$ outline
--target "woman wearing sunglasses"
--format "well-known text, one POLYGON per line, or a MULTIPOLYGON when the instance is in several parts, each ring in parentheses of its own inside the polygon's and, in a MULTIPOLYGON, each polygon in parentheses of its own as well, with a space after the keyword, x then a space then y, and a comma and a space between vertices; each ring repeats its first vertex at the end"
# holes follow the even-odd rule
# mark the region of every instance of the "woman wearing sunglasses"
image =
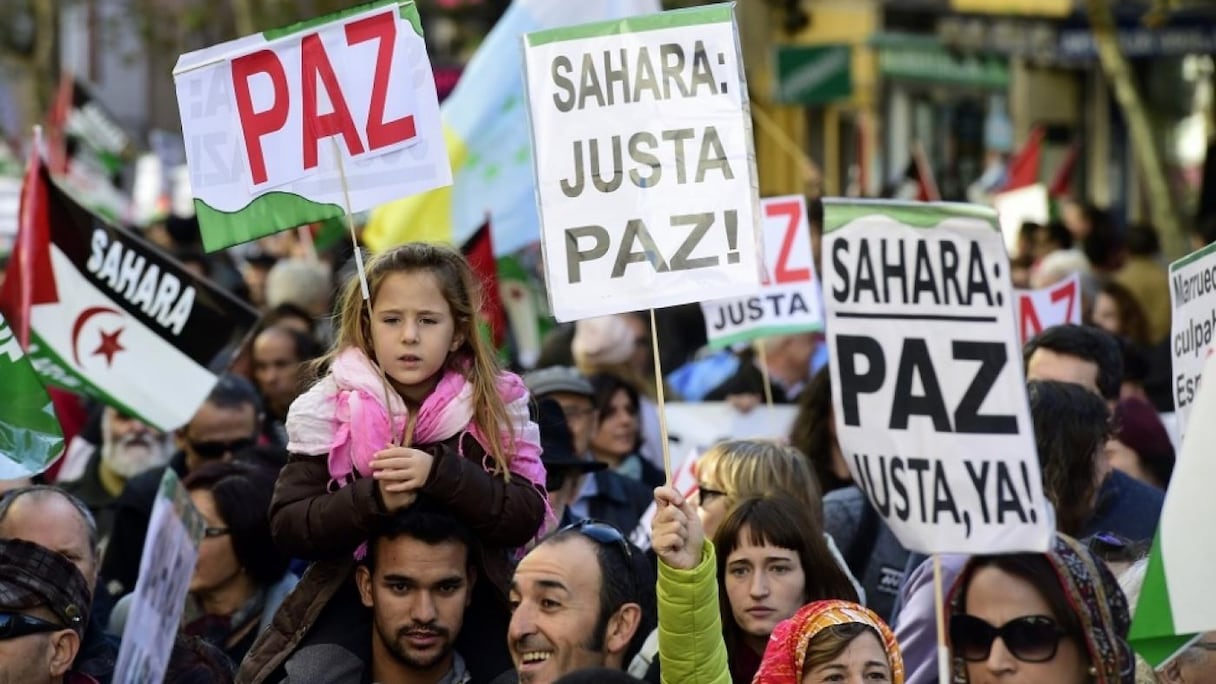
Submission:
POLYGON ((1047 554, 1016 554, 973 557, 952 590, 949 635, 956 682, 1015 684, 1045 682, 1056 684, 1134 684, 1135 659, 1126 641, 1130 620, 1127 602, 1113 575, 1103 562, 1069 536, 1058 534, 1047 554))

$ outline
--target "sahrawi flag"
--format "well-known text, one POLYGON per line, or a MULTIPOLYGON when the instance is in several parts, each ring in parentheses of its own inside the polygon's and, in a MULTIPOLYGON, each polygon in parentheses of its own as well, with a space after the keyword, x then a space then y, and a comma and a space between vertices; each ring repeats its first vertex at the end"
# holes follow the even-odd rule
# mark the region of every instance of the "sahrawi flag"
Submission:
MULTIPOLYGON (((1178 460, 1166 495, 1143 586, 1139 596, 1129 636, 1132 647, 1154 667, 1160 667, 1197 635, 1216 629, 1216 592, 1212 591, 1213 570, 1216 566, 1216 537, 1206 525, 1216 518, 1216 497, 1211 496, 1211 484, 1216 481, 1216 462, 1211 447, 1216 443, 1216 421, 1191 419, 1188 423, 1178 460)), ((1216 381, 1202 382, 1192 409, 1192 416, 1216 417, 1216 381)), ((1208 356, 1201 378, 1216 378, 1216 356, 1208 356)))
POLYGON ((208 366, 228 344, 254 323, 256 313, 228 294, 192 274, 155 247, 125 229, 109 224, 80 206, 55 185, 35 154, 23 187, 18 243, 0 304, 23 338, 28 333, 27 354, 44 383, 93 397, 166 431, 187 423, 218 380, 208 366))
POLYGON ((61 451, 63 444, 62 434, 49 397, 37 374, 24 354, 15 334, 0 314, 0 385, 3 389, 3 399, 0 403, 0 480, 13 479, 30 476, 42 472, 61 451))

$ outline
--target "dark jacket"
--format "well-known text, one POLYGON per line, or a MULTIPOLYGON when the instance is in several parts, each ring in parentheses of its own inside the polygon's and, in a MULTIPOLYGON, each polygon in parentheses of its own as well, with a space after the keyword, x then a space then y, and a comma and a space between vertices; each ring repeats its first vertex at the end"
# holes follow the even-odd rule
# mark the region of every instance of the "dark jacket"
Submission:
POLYGON ((901 545, 890 528, 870 503, 865 494, 855 484, 829 492, 823 497, 824 515, 824 529, 837 543, 851 572, 861 581, 865 592, 867 606, 891 624, 895 604, 906 573, 909 551, 901 545))
MULTIPOLYGON (((259 637, 241 666, 237 682, 264 682, 302 642, 323 608, 345 582, 351 582, 354 550, 369 537, 372 530, 388 516, 372 478, 361 478, 331 493, 327 488, 330 477, 325 456, 292 455, 277 481, 271 507, 272 535, 283 553, 315 561, 280 608, 267 631, 259 637)), ((536 537, 546 512, 545 494, 540 488, 516 474, 508 482, 483 470, 484 449, 467 433, 459 451, 456 438, 440 443, 415 447, 436 457, 429 478, 419 493, 439 504, 469 526, 483 544, 483 561, 487 585, 499 606, 485 606, 491 613, 506 615, 506 599, 513 568, 510 554, 536 537)))
POLYGON ((1099 491, 1095 510, 1081 536, 1086 537, 1105 532, 1112 533, 1135 542, 1151 542, 1156 533, 1164 499, 1163 492, 1115 469, 1105 478, 1099 491))
MULTIPOLYGON (((144 472, 128 480, 121 494, 115 502, 112 534, 107 546, 100 573, 102 585, 111 596, 116 598, 134 590, 138 576, 146 533, 161 480, 166 469, 162 467, 144 472)), ((178 451, 170 460, 167 467, 173 469, 180 479, 186 476, 186 458, 184 452, 178 451)))
POLYGON ((652 489, 642 482, 621 475, 610 470, 602 470, 592 474, 596 484, 596 493, 588 502, 588 513, 591 518, 609 523, 627 534, 633 531, 642 516, 653 500, 652 489))

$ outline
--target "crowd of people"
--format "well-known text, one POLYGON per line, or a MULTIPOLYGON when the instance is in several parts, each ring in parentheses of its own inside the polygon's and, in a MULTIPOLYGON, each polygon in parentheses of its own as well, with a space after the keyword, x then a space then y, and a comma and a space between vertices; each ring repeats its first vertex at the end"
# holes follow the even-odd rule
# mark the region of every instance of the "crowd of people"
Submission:
MULTIPOLYGON (((130 611, 157 492, 166 469, 176 473, 205 524, 166 682, 509 683, 641 682, 676 683, 938 682, 937 608, 931 560, 903 547, 851 478, 833 424, 828 338, 810 333, 769 338, 735 349, 707 353, 697 306, 666 309, 655 322, 634 313, 580 321, 551 331, 537 367, 517 376, 478 326, 482 286, 458 250, 415 242, 378 254, 366 265, 367 304, 345 254, 316 260, 288 232, 217 257, 197 253, 197 234, 176 224, 153 236, 185 261, 242 295, 264 314, 244 345, 216 362, 220 380, 187 425, 167 435, 114 407, 92 407, 59 462, 35 482, 13 482, 0 500, 0 682, 111 682, 130 611), (688 497, 665 481, 651 336, 661 338, 667 401, 726 400, 743 412, 771 400, 798 406, 790 434, 719 442, 696 461, 697 490, 688 497)), ((1200 683, 1216 681, 1216 633, 1206 634, 1158 673, 1139 661, 1128 645, 1128 630, 1174 462, 1167 392, 1156 391, 1162 336, 1168 329, 1168 290, 1149 230, 1132 229, 1121 245, 1103 213, 1075 206, 1060 225, 1028 226, 1014 264, 1024 285, 1041 286, 1078 271, 1084 278, 1087 324, 1052 327, 1025 344, 1023 361, 1045 494, 1055 509, 1056 535, 1047 553, 941 557, 953 682, 1200 683)), ((822 223, 812 202, 813 231, 822 223)))

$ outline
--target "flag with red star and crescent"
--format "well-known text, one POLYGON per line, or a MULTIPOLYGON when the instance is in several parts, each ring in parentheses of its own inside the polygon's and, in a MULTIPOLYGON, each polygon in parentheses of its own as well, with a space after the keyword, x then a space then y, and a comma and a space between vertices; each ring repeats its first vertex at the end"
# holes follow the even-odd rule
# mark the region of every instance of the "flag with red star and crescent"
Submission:
POLYGON ((39 156, 34 153, 25 176, 19 212, 19 233, 0 300, 0 309, 9 320, 43 383, 95 398, 163 430, 172 430, 188 422, 217 382, 211 365, 255 323, 257 312, 207 280, 195 276, 162 250, 122 227, 108 223, 77 203, 54 183, 39 156))

